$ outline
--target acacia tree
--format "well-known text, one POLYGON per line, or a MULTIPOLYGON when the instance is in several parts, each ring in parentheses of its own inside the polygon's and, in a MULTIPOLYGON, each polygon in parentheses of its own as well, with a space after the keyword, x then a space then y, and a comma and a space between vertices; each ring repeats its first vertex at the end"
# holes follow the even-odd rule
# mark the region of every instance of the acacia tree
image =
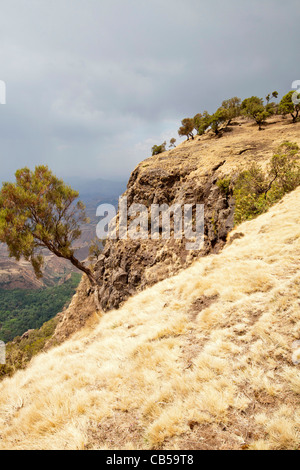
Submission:
POLYGON ((211 121, 211 117, 208 112, 209 111, 204 111, 203 114, 197 114, 194 118, 195 127, 197 130, 198 135, 203 135, 208 128, 209 128, 211 121))
POLYGON ((224 116, 226 116, 227 122, 226 126, 229 126, 232 120, 237 117, 240 116, 241 112, 241 99, 237 97, 234 97, 229 99, 222 102, 222 109, 224 109, 224 116))
POLYGON ((221 107, 212 115, 209 122, 212 130, 213 130, 216 136, 218 136, 220 133, 220 128, 221 124, 228 120, 228 116, 226 111, 225 109, 221 107))
POLYGON ((198 135, 200 135, 199 133, 199 129, 201 125, 203 116, 201 113, 197 113, 194 117, 193 119, 194 125, 194 129, 198 135))
POLYGON ((85 212, 85 207, 81 201, 75 202, 79 194, 61 180, 54 176, 47 166, 37 166, 34 171, 24 167, 15 173, 16 183, 4 182, 0 194, 0 241, 7 244, 10 256, 18 260, 23 257, 32 264, 35 273, 38 278, 42 277, 43 255, 43 250, 47 249, 60 258, 67 259, 77 268, 86 274, 92 287, 96 287, 97 283, 92 271, 74 256, 73 242, 81 236, 80 224, 88 221, 85 212))
POLYGON ((269 104, 271 97, 277 99, 278 97, 278 93, 277 91, 273 91, 273 92, 268 94, 266 97, 267 104, 269 104))
POLYGON ((263 106, 263 101, 262 99, 255 96, 250 97, 252 98, 248 98, 243 101, 241 107, 242 113, 254 119, 258 125, 259 126, 259 130, 262 130, 262 125, 268 117, 272 114, 270 110, 268 112, 266 109, 264 105, 263 106))
POLYGON ((171 148, 175 147, 176 139, 175 138, 171 138, 170 141, 169 148, 171 148))
POLYGON ((179 136, 187 136, 187 140, 189 140, 190 136, 193 140, 194 138, 193 132, 194 128, 194 120, 191 118, 186 118, 181 121, 182 126, 179 128, 178 132, 179 136))

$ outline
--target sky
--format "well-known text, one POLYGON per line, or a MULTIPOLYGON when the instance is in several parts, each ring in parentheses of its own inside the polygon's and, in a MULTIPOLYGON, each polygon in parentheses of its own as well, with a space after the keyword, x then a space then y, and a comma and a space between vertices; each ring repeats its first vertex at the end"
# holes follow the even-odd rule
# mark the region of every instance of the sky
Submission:
POLYGON ((236 96, 243 99, 253 95, 263 97, 276 89, 281 96, 291 90, 292 82, 299 79, 300 7, 299 0, 217 0, 213 1, 193 0, 0 0, 0 79, 6 83, 6 104, 0 104, 1 180, 12 180, 16 169, 45 163, 60 178, 106 179, 117 181, 126 180, 139 162, 151 156, 151 147, 173 137, 181 141, 177 133, 181 120, 207 110, 212 114, 224 100, 236 96))

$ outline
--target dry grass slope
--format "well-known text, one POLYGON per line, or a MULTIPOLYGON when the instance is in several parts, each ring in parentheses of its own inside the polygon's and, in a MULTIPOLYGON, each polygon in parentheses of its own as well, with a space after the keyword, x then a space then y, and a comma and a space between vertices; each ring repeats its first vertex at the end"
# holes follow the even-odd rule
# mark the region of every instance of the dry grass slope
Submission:
POLYGON ((98 324, 82 330, 62 345, 36 357, 27 369, 0 383, 0 449, 287 449, 300 449, 300 367, 291 360, 300 353, 293 349, 300 336, 300 276, 299 267, 300 245, 300 189, 288 195, 268 213, 237 228, 246 235, 228 245, 222 253, 198 260, 188 269, 131 298, 120 310, 110 312, 98 320, 98 324))

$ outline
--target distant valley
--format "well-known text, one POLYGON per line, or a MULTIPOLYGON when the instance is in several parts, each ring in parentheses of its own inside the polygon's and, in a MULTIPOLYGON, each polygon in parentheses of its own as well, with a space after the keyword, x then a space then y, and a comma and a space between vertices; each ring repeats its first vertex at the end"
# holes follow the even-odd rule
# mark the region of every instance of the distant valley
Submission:
MULTIPOLYGON (((30 263, 24 260, 17 262, 14 258, 10 258, 8 252, 6 245, 0 244, 0 289, 10 290, 19 289, 40 289, 46 287, 54 286, 63 282, 70 273, 78 271, 69 261, 58 258, 50 252, 45 251, 44 256, 45 261, 43 275, 43 279, 37 279, 30 263)), ((79 199, 86 205, 86 211, 91 223, 83 225, 81 237, 75 244, 76 252, 76 256, 82 261, 88 257, 90 241, 96 236, 96 226, 98 221, 96 217, 96 210, 99 204, 106 203, 117 205, 119 196, 126 190, 126 182, 114 182, 100 179, 88 181, 77 178, 66 182, 80 193, 79 199)))

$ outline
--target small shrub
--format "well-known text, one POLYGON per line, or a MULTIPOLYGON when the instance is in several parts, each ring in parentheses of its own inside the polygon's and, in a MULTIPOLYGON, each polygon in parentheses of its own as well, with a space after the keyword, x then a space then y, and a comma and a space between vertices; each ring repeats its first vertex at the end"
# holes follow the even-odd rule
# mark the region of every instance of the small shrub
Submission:
POLYGON ((166 141, 164 142, 160 145, 154 145, 152 148, 152 156, 157 155, 166 151, 166 141))
POLYGON ((216 183, 222 193, 226 196, 227 196, 230 194, 231 188, 231 180, 228 178, 224 178, 226 179, 221 179, 216 183))
POLYGON ((249 169, 241 172, 235 181, 233 193, 235 200, 235 223, 238 224, 246 220, 250 220, 267 211, 272 205, 276 203, 287 193, 297 188, 300 184, 299 148, 297 144, 288 142, 284 142, 278 149, 276 153, 271 160, 266 174, 257 164, 253 164, 249 169))
POLYGON ((175 147, 176 139, 175 138, 171 138, 170 141, 169 148, 174 148, 175 147))

